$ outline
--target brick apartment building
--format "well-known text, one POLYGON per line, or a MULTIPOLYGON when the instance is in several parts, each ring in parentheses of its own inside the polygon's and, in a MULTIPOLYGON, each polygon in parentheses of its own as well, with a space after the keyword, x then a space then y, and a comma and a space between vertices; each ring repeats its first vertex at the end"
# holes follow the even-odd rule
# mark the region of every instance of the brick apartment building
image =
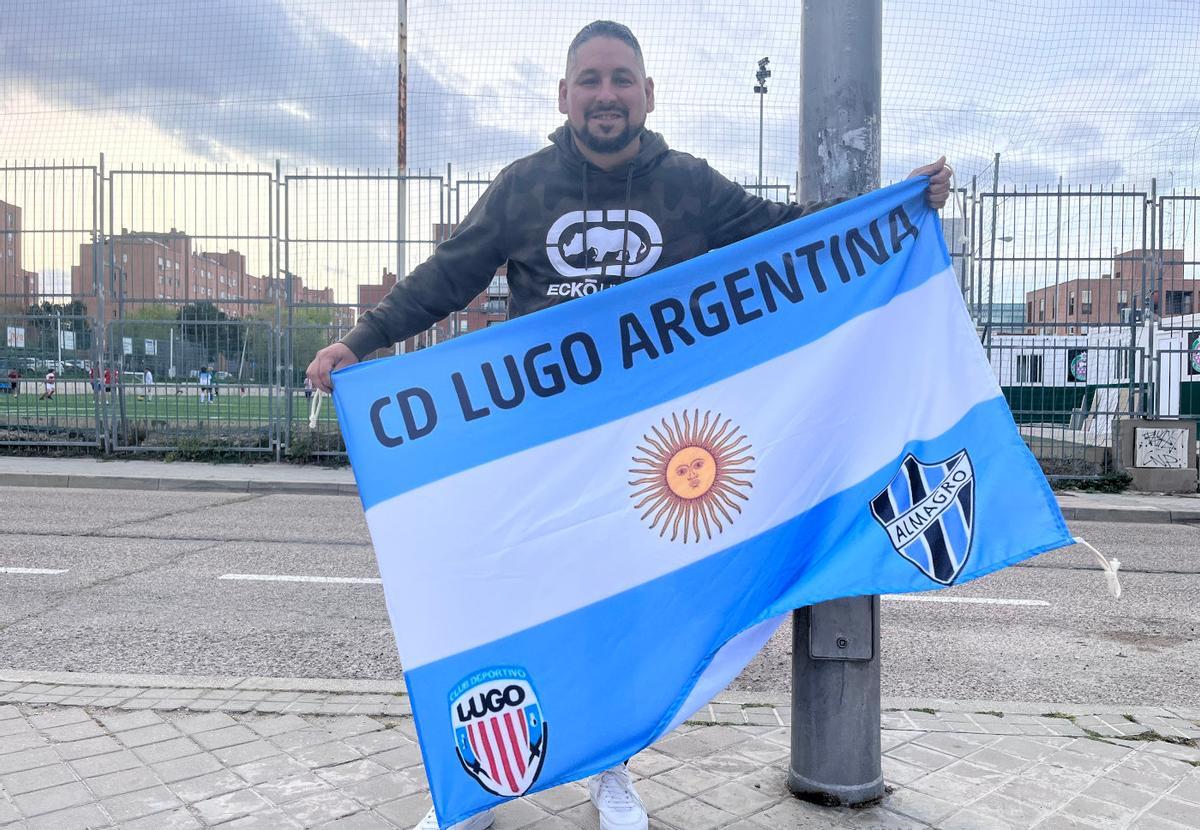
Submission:
POLYGON ((1098 278, 1074 279, 1026 293, 1025 334, 1084 335, 1091 326, 1110 326, 1129 322, 1139 311, 1149 308, 1161 316, 1190 314, 1200 310, 1200 280, 1186 278, 1183 265, 1184 253, 1181 249, 1164 249, 1161 292, 1155 285, 1155 275, 1146 258, 1151 252, 1140 249, 1132 249, 1114 256, 1109 271, 1098 278))
POLYGON ((38 300, 38 274, 23 268, 22 208, 0 200, 0 308, 23 311, 38 300))
MULTIPOLYGON (((465 334, 507 320, 509 292, 507 278, 507 264, 502 264, 497 270, 487 287, 472 299, 465 309, 436 324, 427 331, 408 339, 404 343, 404 351, 408 352, 431 346, 457 335, 465 334)), ((358 285, 357 307, 360 314, 378 304, 397 281, 397 275, 384 268, 381 283, 362 283, 358 285)), ((434 228, 434 238, 441 240, 447 238, 456 226, 436 224, 434 228)), ((386 350, 381 350, 373 356, 384 354, 386 350)))
MULTIPOLYGON (((253 315, 265 305, 273 305, 278 297, 286 297, 290 282, 292 303, 299 305, 331 306, 334 301, 332 288, 316 289, 306 287, 300 277, 293 275, 278 278, 260 277, 247 272, 245 256, 236 250, 221 252, 197 251, 188 235, 173 230, 165 234, 123 233, 111 240, 111 262, 100 262, 100 271, 105 274, 106 316, 114 320, 118 314, 118 285, 123 283, 125 313, 149 305, 177 306, 208 301, 232 318, 242 318, 253 315)), ((80 244, 79 263, 71 269, 72 292, 75 297, 82 298, 90 314, 96 311, 95 246, 91 243, 80 244)), ((335 320, 348 325, 353 316, 349 308, 334 308, 335 320)))

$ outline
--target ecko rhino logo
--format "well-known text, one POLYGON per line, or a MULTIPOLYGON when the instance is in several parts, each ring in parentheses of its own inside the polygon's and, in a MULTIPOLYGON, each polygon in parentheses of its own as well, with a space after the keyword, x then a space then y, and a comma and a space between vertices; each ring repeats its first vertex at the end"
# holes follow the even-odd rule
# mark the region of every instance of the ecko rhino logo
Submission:
POLYGON ((663 240, 660 228, 652 218, 639 210, 588 210, 585 217, 584 211, 572 211, 561 216, 549 229, 546 240, 546 251, 550 263, 561 276, 574 279, 605 276, 639 277, 649 272, 661 256, 663 240))
POLYGON ((549 731, 543 719, 539 702, 526 671, 517 667, 498 667, 477 672, 456 685, 450 696, 451 717, 458 757, 465 771, 489 792, 502 797, 514 797, 526 793, 538 778, 544 762, 549 731))

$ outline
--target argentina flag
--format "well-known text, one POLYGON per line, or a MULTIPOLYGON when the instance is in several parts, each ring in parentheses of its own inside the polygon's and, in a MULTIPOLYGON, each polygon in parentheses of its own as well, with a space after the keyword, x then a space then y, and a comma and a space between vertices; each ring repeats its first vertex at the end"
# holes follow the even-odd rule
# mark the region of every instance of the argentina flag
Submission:
POLYGON ((967 315, 935 213, 924 204, 925 179, 916 179, 855 199, 627 284, 408 355, 355 365, 335 374, 335 401, 377 556, 436 811, 443 826, 510 798, 578 779, 628 759, 679 724, 737 675, 790 609, 839 597, 927 590, 964 582, 1072 541, 1050 489, 1018 433, 967 315))

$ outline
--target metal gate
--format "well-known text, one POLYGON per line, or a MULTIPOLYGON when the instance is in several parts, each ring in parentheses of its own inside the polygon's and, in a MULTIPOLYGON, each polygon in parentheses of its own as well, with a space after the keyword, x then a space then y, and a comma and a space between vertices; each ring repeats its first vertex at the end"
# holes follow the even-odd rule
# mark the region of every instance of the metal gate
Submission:
POLYGON ((100 448, 103 432, 100 408, 88 393, 87 376, 97 358, 101 337, 96 324, 99 299, 93 287, 78 280, 79 273, 97 256, 95 244, 102 234, 103 175, 102 165, 0 165, 0 329, 5 337, 0 343, 0 445, 19 447, 54 446, 100 448))
MULTIPOLYGON (((98 165, 0 166, 0 326, 6 335, 0 355, 0 445, 87 447, 122 453, 231 453, 288 457, 336 457, 345 453, 332 405, 309 427, 310 396, 302 372, 317 350, 337 338, 450 235, 486 190, 491 179, 446 171, 398 175, 387 171, 134 168, 107 170, 102 156, 98 165), (47 394, 47 374, 54 371, 54 395, 47 394)), ((1190 288, 1200 267, 1200 194, 1105 187, 1001 188, 993 166, 990 187, 960 186, 942 215, 947 242, 969 313, 1024 439, 1050 476, 1097 476, 1108 468, 1113 420, 1138 416, 1200 418, 1200 291, 1190 288)), ((501 270, 475 303, 431 329, 372 357, 427 346, 505 317, 508 278, 501 270)), ((771 182, 762 192, 783 199, 789 186, 771 182)))

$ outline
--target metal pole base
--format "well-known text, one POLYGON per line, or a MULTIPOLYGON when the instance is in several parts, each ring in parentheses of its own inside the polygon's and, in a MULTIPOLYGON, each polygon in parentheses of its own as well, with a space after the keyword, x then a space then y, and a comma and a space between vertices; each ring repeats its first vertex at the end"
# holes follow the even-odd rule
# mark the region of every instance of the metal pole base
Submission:
POLYGON ((791 792, 801 799, 825 806, 857 806, 881 800, 885 793, 885 783, 882 774, 874 780, 866 783, 848 786, 815 781, 799 774, 794 770, 788 770, 788 787, 791 792))
POLYGON ((793 688, 791 754, 788 781, 789 789, 802 799, 825 805, 856 805, 880 799, 885 793, 881 764, 879 618, 879 599, 871 596, 835 600, 796 610, 793 619, 793 688))

